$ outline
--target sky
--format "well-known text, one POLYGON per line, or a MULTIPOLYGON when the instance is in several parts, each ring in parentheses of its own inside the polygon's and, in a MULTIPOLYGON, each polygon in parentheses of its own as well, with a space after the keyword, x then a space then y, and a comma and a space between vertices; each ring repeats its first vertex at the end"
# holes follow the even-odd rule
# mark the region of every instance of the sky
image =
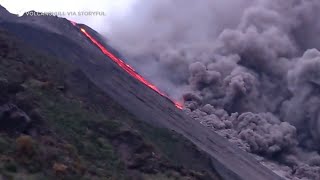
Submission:
POLYGON ((12 13, 21 15, 25 12, 32 10, 40 12, 68 12, 73 11, 71 12, 87 11, 85 12, 92 11, 96 11, 103 12, 105 15, 87 16, 70 16, 66 15, 66 18, 77 22, 86 24, 98 31, 107 29, 102 25, 108 23, 104 22, 111 16, 120 16, 126 13, 136 0, 0 0, 0 4, 12 13))

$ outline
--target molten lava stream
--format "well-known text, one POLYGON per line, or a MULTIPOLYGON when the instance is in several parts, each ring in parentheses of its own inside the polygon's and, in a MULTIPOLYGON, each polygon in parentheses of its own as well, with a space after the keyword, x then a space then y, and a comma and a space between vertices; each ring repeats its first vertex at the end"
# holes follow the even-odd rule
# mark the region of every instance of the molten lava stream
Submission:
MULTIPOLYGON (((131 67, 122 60, 118 58, 113 54, 109 51, 95 39, 84 29, 82 28, 80 28, 81 32, 93 43, 102 51, 102 53, 109 57, 112 60, 119 66, 129 74, 136 79, 162 96, 170 100, 177 108, 182 109, 183 107, 181 103, 171 100, 168 96, 159 90, 156 86, 149 82, 145 79, 139 74, 131 67)), ((78 27, 76 23, 71 21, 70 21, 74 26, 78 27)))

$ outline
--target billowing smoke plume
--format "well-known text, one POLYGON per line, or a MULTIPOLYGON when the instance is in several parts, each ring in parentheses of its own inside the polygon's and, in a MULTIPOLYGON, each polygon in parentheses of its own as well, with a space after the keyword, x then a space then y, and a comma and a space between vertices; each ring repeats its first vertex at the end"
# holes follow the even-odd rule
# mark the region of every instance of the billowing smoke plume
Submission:
POLYGON ((185 102, 185 112, 205 126, 215 129, 219 134, 227 138, 246 151, 259 155, 257 159, 267 166, 288 179, 320 179, 320 100, 320 0, 314 0, 195 0, 141 0, 133 8, 130 14, 121 18, 113 19, 109 36, 113 45, 121 51, 126 58, 143 75, 151 80, 175 98, 183 98, 185 102))

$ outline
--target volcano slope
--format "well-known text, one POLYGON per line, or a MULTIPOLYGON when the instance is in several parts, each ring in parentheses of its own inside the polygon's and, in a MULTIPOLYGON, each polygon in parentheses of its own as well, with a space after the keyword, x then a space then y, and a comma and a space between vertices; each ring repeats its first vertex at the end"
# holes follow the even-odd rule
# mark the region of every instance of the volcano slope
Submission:
MULTIPOLYGON (((0 22, 0 28, 12 34, 25 43, 59 60, 53 62, 56 66, 46 65, 50 62, 41 58, 28 57, 32 59, 39 59, 40 66, 28 77, 22 70, 37 63, 20 61, 27 58, 23 55, 13 56, 18 62, 16 67, 10 64, 10 60, 4 61, 2 73, 13 67, 17 68, 22 80, 18 81, 25 90, 39 99, 40 113, 35 114, 45 116, 44 124, 50 124, 37 129, 38 122, 31 132, 24 130, 22 132, 48 135, 53 139, 48 141, 35 136, 36 141, 48 144, 54 144, 53 147, 65 146, 69 149, 75 149, 79 151, 72 160, 81 160, 85 163, 78 163, 87 176, 108 177, 118 177, 127 173, 113 173, 121 170, 139 174, 139 179, 142 175, 147 179, 163 178, 163 173, 172 172, 178 175, 178 179, 197 178, 217 179, 219 178, 235 180, 258 180, 280 179, 277 175, 258 163, 255 159, 228 142, 217 134, 192 120, 175 107, 170 101, 143 85, 127 74, 106 57, 75 28, 66 20, 54 17, 48 18, 30 22, 27 17, 22 17, 17 20, 0 22), (206 172, 198 177, 197 172, 185 170, 169 163, 158 164, 156 149, 151 147, 159 147, 160 151, 175 162, 189 169, 193 169, 206 172), (139 147, 131 148, 131 142, 136 142, 135 136, 142 141, 143 137, 149 139, 154 145, 143 145, 142 155, 139 147), (192 143, 170 138, 180 136, 163 129, 173 130, 192 143), (104 122, 100 119, 106 114, 116 120, 104 122), (135 126, 145 136, 136 135, 131 130, 135 126), (64 69, 69 66, 79 69, 72 71, 64 69), (70 77, 64 75, 63 71, 72 72, 70 77), (100 157, 105 151, 109 152, 107 157, 100 157), (85 115, 76 113, 83 110, 87 113, 85 115), (147 148, 152 155, 143 153, 147 148), (50 70, 56 70, 55 74, 49 74, 50 70), (50 25, 54 25, 53 31, 49 30, 50 25), (83 165, 94 164, 93 168, 83 165), (114 128, 119 122, 121 128, 114 128), (149 165, 156 168, 148 168, 143 165, 149 165), (154 164, 147 162, 151 158, 154 164), (99 106, 92 106, 92 101, 99 106), (37 71, 45 71, 39 75, 37 71), (110 149, 114 149, 114 153, 110 153, 110 149), (101 167, 109 167, 107 171, 101 167), (99 156, 92 155, 95 151, 99 156), (163 167, 169 168, 166 170, 160 169, 163 167), (49 132, 40 132, 44 129, 49 132), (72 146, 66 145, 68 141, 72 146), (56 107, 57 103, 62 107, 56 107), (160 134, 163 130, 166 134, 160 134), (59 62, 64 65, 58 66, 59 62), (131 172, 130 168, 136 171, 131 172), (27 67, 22 65, 27 63, 27 67), (137 157, 137 162, 133 160, 137 157), (135 158, 131 157, 133 153, 135 158)), ((9 155, 3 157, 13 164, 5 165, 3 169, 8 169, 14 172, 26 162, 14 164, 16 156, 21 155, 18 149, 25 151, 33 139, 24 136, 17 139, 17 148, 15 153, 7 149, 9 155)), ((66 161, 58 162, 59 158, 51 160, 53 170, 45 174, 55 174, 72 173, 78 175, 77 170, 78 166, 72 166, 62 154, 68 152, 60 152, 62 157, 66 161)), ((17 52, 3 44, 5 58, 11 57, 10 52, 17 52)), ((15 93, 13 98, 11 93, 5 102, 10 102, 15 100, 19 94, 15 93)), ((5 134, 3 142, 5 144, 12 141, 11 136, 5 134)), ((4 78, 17 77, 17 74, 5 73, 4 78)), ((25 153, 38 154, 42 153, 29 151, 25 153)), ((31 161, 27 159, 26 163, 42 161, 31 161)), ((94 31, 88 28, 89 33, 94 31)), ((27 115, 32 113, 26 110, 27 115)), ((21 104, 18 108, 23 109, 21 104)), ((15 78, 8 81, 13 82, 15 78)), ((28 108, 33 110, 39 108, 28 108)), ((40 172, 39 167, 36 172, 40 172)))
POLYGON ((36 49, 31 48, 9 32, 0 28, 0 163, 0 179, 119 179, 221 179, 211 165, 209 156, 200 151, 184 138, 177 134, 161 128, 157 128, 137 120, 134 116, 109 97, 87 78, 85 74, 72 64, 40 52, 36 49))

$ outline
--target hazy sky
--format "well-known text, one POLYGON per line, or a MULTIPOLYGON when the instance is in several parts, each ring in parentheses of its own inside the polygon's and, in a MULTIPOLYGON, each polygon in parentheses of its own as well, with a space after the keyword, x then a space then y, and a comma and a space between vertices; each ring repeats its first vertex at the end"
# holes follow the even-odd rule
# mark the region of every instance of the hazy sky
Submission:
MULTIPOLYGON (((27 11, 33 10, 41 12, 63 12, 76 11, 74 12, 83 11, 100 11, 105 13, 105 16, 70 16, 66 18, 79 22, 84 23, 90 26, 99 31, 106 22, 105 22, 108 16, 118 16, 125 13, 131 6, 136 0, 0 0, 0 4, 12 13, 18 14, 20 15, 27 11)), ((104 31, 107 28, 103 28, 104 31)))

